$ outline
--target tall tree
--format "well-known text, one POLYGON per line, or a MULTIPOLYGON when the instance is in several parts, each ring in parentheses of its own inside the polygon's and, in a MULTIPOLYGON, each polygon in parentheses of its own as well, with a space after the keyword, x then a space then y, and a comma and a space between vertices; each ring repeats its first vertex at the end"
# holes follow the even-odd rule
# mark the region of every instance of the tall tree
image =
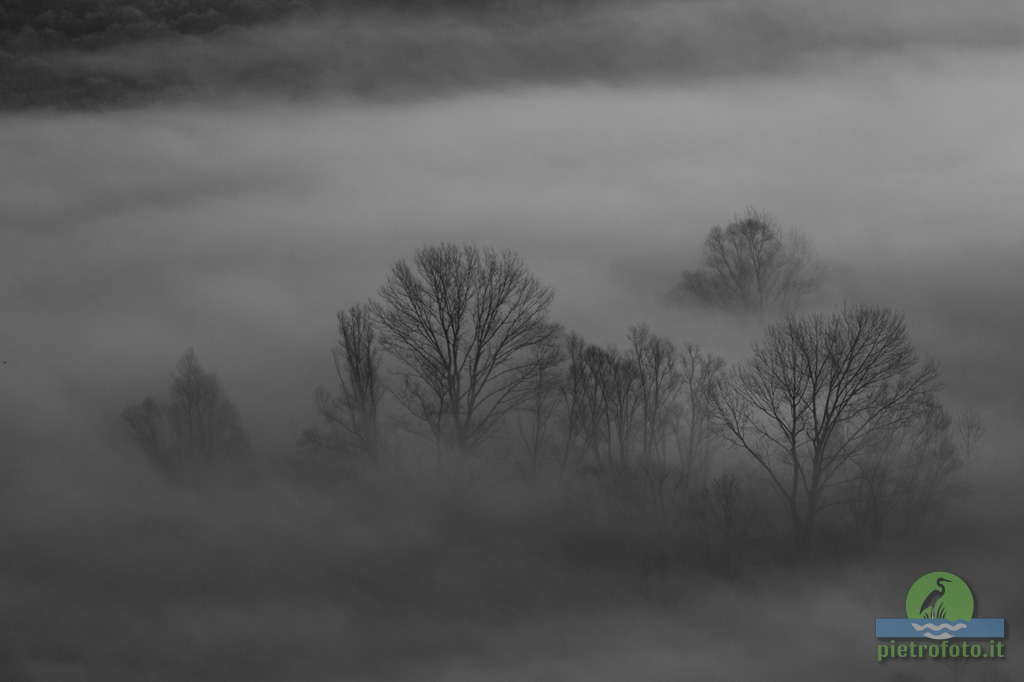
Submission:
POLYGON ((566 348, 569 364, 561 391, 565 423, 565 440, 562 458, 562 469, 566 469, 573 461, 582 466, 591 466, 598 472, 602 467, 601 444, 606 440, 605 425, 606 400, 599 388, 600 377, 604 371, 608 361, 606 351, 587 343, 579 334, 571 333, 567 338, 566 348))
POLYGON ((647 458, 666 459, 665 447, 669 430, 683 383, 683 376, 679 369, 679 358, 673 343, 653 334, 646 324, 630 328, 629 335, 631 356, 636 368, 637 391, 639 395, 641 430, 641 454, 647 458))
POLYGON ((752 360, 735 369, 715 394, 716 415, 729 441, 749 455, 763 469, 788 510, 795 536, 804 545, 812 539, 821 511, 841 501, 832 494, 852 465, 883 433, 903 427, 935 405, 937 366, 921 360, 910 342, 903 318, 889 309, 853 306, 833 315, 792 316, 768 329, 764 340, 755 346, 752 360))
POLYGON ((558 328, 547 320, 553 292, 534 277, 516 254, 453 244, 443 244, 419 249, 411 264, 403 260, 394 265, 372 308, 381 331, 381 344, 402 364, 403 384, 397 396, 412 415, 428 426, 438 443, 462 452, 486 438, 511 411, 522 405, 530 394, 538 361, 536 350, 549 345, 558 328))
POLYGON ((337 313, 338 340, 331 353, 336 377, 337 392, 333 393, 325 387, 319 387, 315 394, 317 410, 327 426, 326 430, 312 429, 303 434, 305 441, 347 454, 359 454, 374 462, 380 454, 381 438, 378 416, 383 390, 380 374, 381 352, 378 338, 369 305, 359 304, 337 313))
POLYGON ((692 489, 702 490, 708 481, 712 456, 720 439, 720 430, 714 418, 713 397, 723 377, 725 363, 723 359, 694 345, 689 344, 679 353, 679 367, 682 380, 682 389, 673 424, 673 432, 684 483, 692 489))

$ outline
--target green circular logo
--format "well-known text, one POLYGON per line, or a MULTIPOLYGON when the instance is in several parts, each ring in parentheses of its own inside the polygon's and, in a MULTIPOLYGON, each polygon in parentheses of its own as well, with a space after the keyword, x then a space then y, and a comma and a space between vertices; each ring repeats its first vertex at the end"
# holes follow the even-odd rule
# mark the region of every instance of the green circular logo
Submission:
POLYGON ((908 619, 971 620, 974 614, 974 599, 970 588, 964 580, 952 573, 941 571, 936 571, 924 575, 917 579, 909 589, 906 599, 906 613, 908 619))

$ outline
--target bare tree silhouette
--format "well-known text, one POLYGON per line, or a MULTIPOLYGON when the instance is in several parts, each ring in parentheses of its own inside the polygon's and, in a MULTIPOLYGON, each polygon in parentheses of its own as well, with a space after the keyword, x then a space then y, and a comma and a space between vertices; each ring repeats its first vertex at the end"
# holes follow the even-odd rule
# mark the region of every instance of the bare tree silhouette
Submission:
POLYGON ((516 254, 451 244, 420 248, 411 264, 403 260, 394 265, 372 309, 380 327, 382 346, 401 362, 403 383, 396 396, 411 414, 428 426, 439 446, 464 452, 490 435, 511 411, 521 406, 530 395, 538 365, 537 349, 548 346, 558 328, 547 320, 553 291, 536 280, 516 254))
POLYGON ((796 540, 805 545, 811 541, 821 511, 843 501, 835 494, 843 475, 851 475, 850 466, 885 432, 903 427, 932 407, 938 374, 935 364, 921 361, 909 340, 903 318, 890 310, 870 307, 852 307, 831 315, 789 316, 784 322, 771 326, 750 361, 734 369, 715 395, 716 415, 728 440, 747 454, 767 473, 772 485, 786 505, 796 540))
POLYGON ((808 239, 796 231, 783 233, 769 214, 749 208, 744 215, 734 219, 724 227, 714 226, 705 239, 702 268, 685 272, 670 294, 677 301, 694 300, 711 306, 757 313, 776 308, 789 312, 794 311, 801 298, 819 286, 822 270, 816 262, 808 239))
POLYGON ((316 408, 327 428, 308 429, 301 438, 302 444, 323 447, 346 455, 361 456, 376 462, 381 454, 382 443, 378 414, 384 388, 380 375, 381 349, 369 305, 359 304, 337 313, 338 340, 331 352, 335 372, 337 389, 336 394, 321 386, 315 392, 316 408))
POLYGON ((560 398, 559 389, 564 379, 560 366, 564 359, 560 343, 561 339, 554 335, 546 342, 535 346, 532 351, 534 358, 532 376, 530 380, 528 393, 519 410, 516 421, 520 441, 525 457, 525 472, 535 477, 546 460, 559 460, 558 454, 559 450, 553 435, 560 398))

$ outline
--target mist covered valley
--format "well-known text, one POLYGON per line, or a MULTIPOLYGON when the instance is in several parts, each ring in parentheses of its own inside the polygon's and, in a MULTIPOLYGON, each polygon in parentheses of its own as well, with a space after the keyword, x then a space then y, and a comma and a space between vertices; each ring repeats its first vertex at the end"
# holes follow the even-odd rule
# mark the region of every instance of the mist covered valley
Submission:
POLYGON ((970 581, 983 614, 1016 622, 1024 606, 1019 586, 1021 361, 1022 240, 1016 199, 1024 169, 1024 132, 1019 125, 1022 17, 1013 3, 866 3, 855 9, 780 2, 603 5, 515 21, 397 11, 340 18, 293 17, 187 39, 169 36, 93 49, 46 52, 47 66, 125 79, 110 101, 31 95, 0 115, 0 232, 3 486, 2 677, 13 680, 884 679, 1011 680, 1019 675, 1010 637, 1006 661, 874 661, 873 618, 901 615, 905 588, 922 572, 950 569, 970 581), (629 326, 645 323, 680 349, 691 342, 733 364, 746 361, 769 320, 666 299, 682 271, 699 267, 707 232, 750 206, 809 237, 825 273, 800 312, 829 314, 862 303, 902 313, 915 348, 941 365, 941 400, 953 415, 968 408, 984 420, 984 434, 931 521, 914 532, 861 544, 842 509, 824 515, 819 546, 809 558, 791 556, 784 513, 763 473, 735 447, 717 445, 704 485, 695 483, 666 527, 605 498, 599 483, 520 475, 516 450, 499 437, 479 445, 469 474, 437 469, 431 444, 386 421, 404 450, 397 465, 333 478, 305 465, 299 435, 318 420, 313 389, 334 383, 335 312, 377 296, 394 263, 442 241, 512 250, 554 294, 549 316, 595 345, 627 348, 629 326), (162 399, 175 364, 190 346, 234 403, 251 445, 244 467, 197 489, 166 481, 125 434, 120 412, 149 394, 162 399), (748 519, 734 548, 700 509, 712 478, 735 473, 748 519))

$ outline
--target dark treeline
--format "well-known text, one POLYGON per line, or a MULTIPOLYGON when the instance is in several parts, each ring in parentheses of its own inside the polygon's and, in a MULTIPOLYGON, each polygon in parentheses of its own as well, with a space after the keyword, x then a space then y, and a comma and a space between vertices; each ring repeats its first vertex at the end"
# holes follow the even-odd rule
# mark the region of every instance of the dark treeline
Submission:
POLYGON ((128 42, 179 35, 203 34, 231 26, 256 24, 281 18, 289 13, 313 8, 310 3, 300 0, 213 0, 83 0, 68 2, 60 0, 41 1, 11 0, 0 7, 0 42, 7 51, 18 52, 45 49, 95 49, 128 42))
MULTIPOLYGON (((9 0, 0 7, 0 45, 9 50, 44 48, 95 49, 128 42, 179 35, 199 35, 236 26, 256 25, 306 13, 372 9, 429 12, 459 10, 469 12, 536 8, 541 3, 531 0, 49 0, 9 0)), ((560 5, 567 7, 598 4, 593 0, 563 0, 560 5)))
MULTIPOLYGON (((293 482, 339 496, 370 481, 401 481, 428 473, 464 492, 515 479, 526 490, 557 491, 567 515, 651 541, 643 550, 645 566, 696 562, 731 575, 743 564, 813 555, 825 543, 836 556, 872 548, 891 537, 927 539, 929 526, 940 521, 943 502, 963 491, 960 473, 983 431, 972 410, 953 416, 941 405, 939 368, 916 352, 903 317, 886 308, 851 305, 829 312, 799 312, 797 302, 822 272, 804 246, 795 262, 789 238, 753 213, 709 234, 704 273, 688 304, 710 304, 761 315, 766 328, 747 359, 730 365, 711 350, 663 337, 642 323, 627 330, 624 347, 593 344, 549 319, 554 291, 538 280, 516 254, 451 243, 425 247, 393 266, 375 298, 339 312, 331 382, 313 393, 317 422, 299 436, 296 452, 280 459, 293 482), (709 288, 720 293, 711 300, 701 297, 709 288), (723 237, 737 248, 719 250, 723 237)), ((173 377, 168 401, 149 399, 124 411, 124 422, 138 447, 170 481, 192 485, 219 478, 248 457, 249 447, 236 413, 219 383, 189 350, 173 377)))
POLYGON ((81 53, 93 54, 121 46, 153 41, 179 41, 189 36, 203 36, 239 27, 254 26, 313 11, 313 4, 302 0, 80 0, 76 2, 13 0, 0 6, 0 106, 17 108, 29 106, 93 106, 129 100, 142 94, 167 87, 168 83, 153 83, 119 74, 102 73, 70 63, 67 56, 81 53))
POLYGON ((340 95, 381 100, 418 98, 525 83, 622 82, 640 83, 781 69, 808 53, 870 49, 895 50, 917 42, 1017 45, 1022 34, 1014 19, 983 11, 957 35, 950 33, 945 13, 899 14, 877 22, 850 3, 667 2, 659 0, 273 0, 11 0, 0 4, 0 109, 97 108, 258 94, 275 98, 304 98, 340 95))
MULTIPOLYGON (((548 13, 553 5, 529 0, 278 0, 95 0, 59 1, 11 0, 0 5, 0 107, 17 108, 41 106, 88 107, 144 101, 158 95, 196 88, 189 75, 178 71, 138 74, 81 59, 105 55, 122 47, 153 43, 169 46, 186 45, 188 41, 286 21, 330 17, 401 14, 424 17, 441 14, 474 17, 512 13, 521 19, 536 13, 548 13)), ((265 63, 263 58, 234 74, 244 87, 267 87, 299 90, 318 78, 317 69, 310 63, 295 64, 283 53, 265 63)), ((567 0, 556 5, 560 11, 598 3, 567 0)), ((262 49, 274 53, 265 36, 258 42, 262 49)))
MULTIPOLYGON (((163 102, 210 100, 223 96, 304 99, 343 96, 379 101, 411 100, 456 92, 488 90, 525 83, 631 82, 637 84, 780 69, 807 52, 833 49, 898 48, 916 32, 894 23, 844 24, 823 8, 811 10, 800 3, 668 2, 657 0, 322 0, 84 0, 69 2, 17 0, 0 4, 0 109, 127 107, 163 102)), ((930 40, 934 28, 924 27, 921 35, 930 40)), ((977 35, 988 35, 987 23, 977 35)))
MULTIPOLYGON (((535 0, 74 0, 10 0, 0 6, 0 48, 8 57, 57 50, 95 51, 120 45, 145 41, 211 34, 236 27, 256 26, 285 19, 319 14, 374 11, 424 14, 460 12, 470 16, 485 12, 514 12, 518 15, 540 10, 542 3, 535 0)), ((601 4, 594 0, 563 0, 553 5, 566 9, 601 4)))

